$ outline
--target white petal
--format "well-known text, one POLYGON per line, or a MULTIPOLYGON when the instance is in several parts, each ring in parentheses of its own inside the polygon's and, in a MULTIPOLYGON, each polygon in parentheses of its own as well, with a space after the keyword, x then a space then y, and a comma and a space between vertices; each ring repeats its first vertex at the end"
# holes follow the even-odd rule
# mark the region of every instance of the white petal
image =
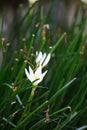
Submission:
POLYGON ((35 77, 36 75, 39 79, 41 77, 42 73, 42 69, 41 65, 40 65, 35 72, 35 77))
POLYGON ((42 66, 45 67, 48 63, 51 57, 51 54, 49 53, 44 62, 42 66))
POLYGON ((29 65, 29 71, 31 82, 34 81, 34 74, 32 69, 29 65))
POLYGON ((47 71, 45 71, 42 75, 43 79, 45 75, 46 75, 47 71))
POLYGON ((25 67, 25 73, 28 79, 31 81, 31 77, 30 77, 29 73, 25 67))
POLYGON ((35 80, 34 84, 37 85, 43 80, 40 79, 36 81, 35 80))
POLYGON ((29 65, 29 71, 30 75, 33 75, 33 71, 31 67, 29 65))
POLYGON ((34 3, 39 0, 27 0, 31 3, 34 3))
POLYGON ((44 53, 42 58, 40 62, 41 66, 44 61, 46 57, 46 53, 44 53))
POLYGON ((43 79, 47 72, 46 70, 41 76, 40 79, 39 79, 33 83, 36 85, 38 85, 43 79))
POLYGON ((36 56, 38 56, 38 51, 36 51, 36 56))
POLYGON ((42 52, 39 52, 39 53, 36 59, 36 63, 40 62, 40 61, 42 58, 42 52))

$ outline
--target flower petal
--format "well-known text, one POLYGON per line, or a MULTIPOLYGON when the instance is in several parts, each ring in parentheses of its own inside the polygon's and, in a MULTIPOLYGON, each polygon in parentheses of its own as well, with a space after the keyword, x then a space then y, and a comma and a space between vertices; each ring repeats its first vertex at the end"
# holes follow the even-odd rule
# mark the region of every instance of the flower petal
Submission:
POLYGON ((36 75, 39 79, 41 77, 42 73, 42 69, 41 65, 40 65, 35 72, 35 77, 36 75))
POLYGON ((51 54, 49 53, 46 58, 45 61, 44 61, 42 66, 45 67, 48 63, 51 57, 51 54))
POLYGON ((25 67, 25 73, 28 79, 31 81, 31 77, 30 77, 29 73, 25 67))
POLYGON ((30 4, 31 3, 32 4, 36 2, 37 1, 39 0, 28 0, 30 4))
POLYGON ((46 74, 48 70, 46 71, 42 74, 42 75, 43 79, 46 74))
POLYGON ((34 81, 34 74, 32 69, 29 65, 29 72, 31 80, 31 82, 34 81))
POLYGON ((46 70, 36 82, 35 80, 35 85, 38 85, 43 79, 47 72, 46 70))
POLYGON ((38 51, 36 51, 36 56, 38 56, 38 51))
POLYGON ((42 52, 39 52, 36 59, 36 63, 40 62, 40 60, 41 60, 43 56, 42 57, 42 52))
POLYGON ((44 53, 42 58, 40 62, 41 66, 42 65, 46 57, 46 53, 44 53))
POLYGON ((43 80, 39 79, 35 81, 34 84, 35 85, 37 85, 43 80))

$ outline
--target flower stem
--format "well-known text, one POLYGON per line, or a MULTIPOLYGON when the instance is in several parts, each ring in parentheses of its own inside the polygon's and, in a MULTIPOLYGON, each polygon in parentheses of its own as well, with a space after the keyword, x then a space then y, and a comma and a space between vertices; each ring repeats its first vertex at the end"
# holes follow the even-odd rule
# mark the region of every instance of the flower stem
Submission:
POLYGON ((34 95, 35 94, 36 86, 34 86, 31 91, 30 97, 29 97, 28 101, 29 105, 28 103, 27 106, 25 108, 24 113, 27 113, 25 112, 30 111, 30 109, 34 95))
POLYGON ((36 88, 36 86, 34 86, 31 91, 30 98, 29 96, 28 103, 25 108, 21 118, 20 120, 21 122, 24 118, 24 114, 25 115, 29 114, 32 102, 35 92, 36 88))
POLYGON ((29 102, 31 102, 33 99, 35 93, 36 87, 35 87, 33 88, 32 89, 31 94, 29 98, 29 102))

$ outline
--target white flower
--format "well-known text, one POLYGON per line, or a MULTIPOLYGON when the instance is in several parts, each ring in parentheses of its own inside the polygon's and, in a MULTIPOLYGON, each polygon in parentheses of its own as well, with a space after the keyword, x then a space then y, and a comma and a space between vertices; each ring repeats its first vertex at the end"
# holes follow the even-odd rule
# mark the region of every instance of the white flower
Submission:
POLYGON ((43 74, 42 72, 42 68, 41 65, 40 65, 35 72, 34 72, 30 66, 29 67, 29 73, 28 71, 25 67, 25 73, 28 79, 32 82, 33 82, 33 83, 36 87, 43 79, 47 72, 46 70, 43 74), (34 83, 34 81, 35 81, 35 82, 34 83))
POLYGON ((82 3, 87 4, 87 0, 81 0, 82 3))
POLYGON ((43 66, 41 67, 45 67, 48 63, 51 57, 51 56, 50 52, 48 55, 45 53, 42 54, 42 52, 37 52, 36 50, 36 54, 37 58, 36 56, 36 62, 37 64, 43 66))

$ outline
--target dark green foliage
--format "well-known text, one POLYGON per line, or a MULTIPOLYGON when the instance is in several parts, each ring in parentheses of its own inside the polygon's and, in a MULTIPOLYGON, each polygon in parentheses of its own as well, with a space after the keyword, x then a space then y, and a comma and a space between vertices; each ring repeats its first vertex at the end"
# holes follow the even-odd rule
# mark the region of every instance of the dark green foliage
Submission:
MULTIPOLYGON (((43 27, 49 19, 48 16, 42 19, 42 10, 41 6, 35 14, 32 13, 33 6, 29 11, 19 23, 18 32, 19 39, 17 41, 18 46, 17 50, 13 50, 10 54, 10 60, 8 60, 7 55, 9 55, 9 50, 10 48, 6 42, 2 47, 6 50, 3 53, 3 60, 2 67, 0 71, 0 130, 40 130, 74 130, 83 126, 87 125, 87 48, 85 44, 87 33, 83 36, 86 20, 85 18, 77 27, 73 26, 69 33, 64 33, 59 36, 53 33, 51 27, 46 34, 47 35, 43 35, 43 31, 43 27), (30 94, 33 86, 29 80, 27 80, 25 73, 25 67, 28 68, 29 64, 34 70, 35 62, 35 55, 36 51, 40 51, 48 53, 51 53, 51 58, 49 64, 44 69, 48 70, 48 72, 44 79, 37 88, 34 95, 32 101, 29 101, 30 94), (25 27, 22 31, 22 23, 26 21, 25 27), (75 36, 75 29, 78 28, 78 31, 75 36)), ((53 26, 51 22, 49 26, 53 26)), ((16 35, 14 39, 17 39, 16 35)), ((10 38, 8 38, 8 39, 10 43, 10 38)), ((7 37, 11 37, 11 33, 10 36, 7 37)))

